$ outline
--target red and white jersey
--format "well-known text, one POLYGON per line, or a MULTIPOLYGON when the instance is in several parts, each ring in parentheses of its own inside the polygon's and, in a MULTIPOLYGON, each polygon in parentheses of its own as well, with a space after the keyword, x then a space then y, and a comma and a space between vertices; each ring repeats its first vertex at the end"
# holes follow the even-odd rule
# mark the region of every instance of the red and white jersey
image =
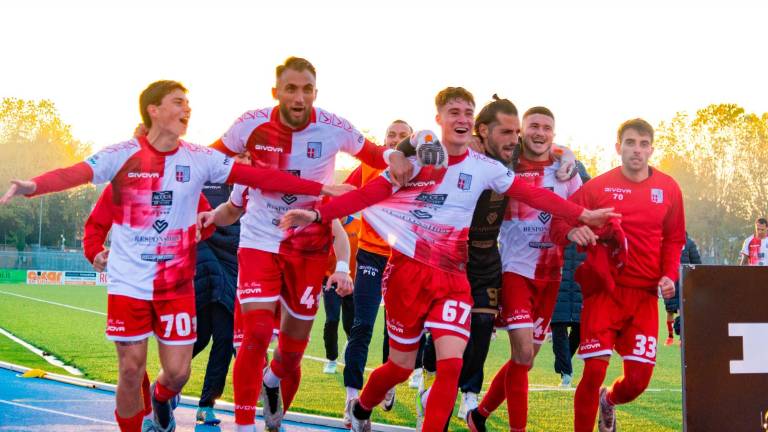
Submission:
MULTIPOLYGON (((280 123, 278 106, 245 112, 221 138, 221 142, 233 153, 249 152, 254 166, 278 169, 292 173, 297 176, 326 184, 334 184, 335 158, 339 151, 354 155, 361 151, 365 142, 365 137, 346 120, 319 108, 313 108, 309 123, 303 129, 294 130, 280 123)), ((269 252, 308 256, 328 256, 331 243, 330 226, 316 224, 306 229, 288 234, 276 226, 285 212, 297 208, 310 209, 319 204, 320 197, 266 192, 251 187, 246 212, 241 221, 241 231, 240 246, 269 252)))
POLYGON ((181 141, 178 149, 168 152, 158 152, 144 138, 127 141, 104 148, 85 161, 93 170, 93 184, 111 181, 113 189, 111 250, 108 262, 108 293, 146 300, 165 300, 194 294, 193 280, 195 268, 195 226, 199 198, 205 182, 223 183, 229 177, 234 161, 218 151, 181 141))
MULTIPOLYGON (((503 272, 515 273, 530 279, 545 281, 561 280, 562 250, 550 239, 550 224, 552 217, 550 213, 538 210, 511 198, 506 210, 504 219, 502 223, 499 238, 503 272)), ((529 161, 521 157, 515 173, 519 180, 524 180, 532 185, 548 189, 566 199, 582 186, 582 182, 578 174, 565 182, 556 181, 556 172, 560 166, 560 161, 549 161, 539 162, 529 161)))
POLYGON ((748 265, 753 266, 763 266, 768 265, 768 237, 761 239, 757 238, 753 235, 750 235, 745 241, 742 248, 741 254, 747 256, 748 260, 748 265))
MULTIPOLYGON (((499 193, 505 193, 513 183, 514 174, 500 163, 479 153, 470 150, 462 156, 450 156, 448 169, 436 169, 432 167, 421 167, 415 162, 415 158, 409 158, 414 166, 414 177, 390 197, 364 210, 363 217, 392 248, 405 255, 425 264, 453 273, 465 273, 468 253, 467 244, 469 228, 478 198, 484 190, 491 189, 499 193)), ((389 169, 381 174, 389 180, 389 169)))

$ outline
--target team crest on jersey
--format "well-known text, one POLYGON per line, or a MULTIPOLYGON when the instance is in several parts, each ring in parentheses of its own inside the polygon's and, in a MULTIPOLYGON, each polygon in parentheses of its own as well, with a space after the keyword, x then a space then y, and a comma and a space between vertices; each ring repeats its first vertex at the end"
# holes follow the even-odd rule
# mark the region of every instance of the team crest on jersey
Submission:
POLYGON ((152 226, 155 231, 159 234, 166 230, 169 225, 168 221, 162 220, 156 220, 153 224, 152 226))
POLYGON ((540 212, 538 216, 539 221, 543 224, 544 224, 548 223, 551 219, 552 217, 550 213, 544 212, 540 212))
POLYGON ((663 203, 663 189, 653 188, 651 190, 651 201, 658 204, 663 203))
POLYGON ((322 154, 322 142, 307 142, 307 157, 311 159, 319 159, 322 154))
POLYGON ((176 165, 176 169, 175 176, 176 181, 184 183, 189 182, 191 177, 191 173, 190 166, 180 165, 176 165))
POLYGON ((470 190, 471 186, 472 178, 472 174, 460 173, 459 176, 457 186, 460 189, 466 191, 470 190))

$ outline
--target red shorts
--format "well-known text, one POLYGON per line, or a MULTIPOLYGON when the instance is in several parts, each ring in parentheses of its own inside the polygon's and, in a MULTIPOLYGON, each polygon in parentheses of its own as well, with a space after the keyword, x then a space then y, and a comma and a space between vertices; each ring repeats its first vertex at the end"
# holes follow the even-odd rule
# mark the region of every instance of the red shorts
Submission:
POLYGON ((465 274, 451 273, 429 266, 399 253, 393 252, 382 275, 382 289, 386 312, 386 323, 391 346, 402 351, 416 350, 422 334, 427 327, 435 339, 447 334, 469 338, 471 310, 473 302, 469 283, 465 274))
POLYGON ((626 360, 655 364, 657 347, 658 327, 658 297, 654 291, 617 286, 613 293, 598 293, 584 299, 581 321, 581 335, 579 353, 581 359, 599 356, 611 355, 613 348, 626 360))
POLYGON ((502 286, 500 308, 501 327, 510 330, 522 328, 533 328, 534 344, 544 344, 556 302, 559 289, 560 281, 543 281, 530 279, 512 272, 504 272, 502 278, 502 286))
POLYGON ((303 320, 313 320, 317 312, 320 293, 322 288, 322 282, 327 266, 327 259, 308 258, 267 252, 256 249, 240 248, 238 252, 239 273, 238 278, 237 298, 241 304, 252 302, 273 302, 279 300, 288 313, 295 318, 303 320))
POLYGON ((145 300, 119 295, 109 294, 108 299, 108 306, 106 332, 107 339, 120 342, 139 341, 143 340, 154 334, 159 342, 168 345, 187 345, 195 343, 197 335, 197 326, 195 296, 188 296, 167 300, 145 300))
MULTIPOLYGON (((235 297, 234 312, 233 347, 237 349, 240 347, 244 338, 244 329, 242 326, 241 309, 240 304, 237 298, 235 297)), ((274 318, 273 325, 273 332, 272 341, 274 341, 279 334, 281 318, 280 308, 277 308, 274 318)))

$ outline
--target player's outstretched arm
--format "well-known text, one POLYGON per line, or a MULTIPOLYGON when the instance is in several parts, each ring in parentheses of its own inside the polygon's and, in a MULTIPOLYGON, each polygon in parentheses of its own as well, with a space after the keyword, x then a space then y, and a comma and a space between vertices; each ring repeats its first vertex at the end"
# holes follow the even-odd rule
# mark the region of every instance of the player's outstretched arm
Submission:
POLYGON ((305 226, 314 222, 327 223, 331 221, 360 211, 387 198, 393 194, 392 184, 385 177, 378 177, 361 188, 348 192, 313 210, 303 210, 297 209, 288 211, 283 217, 279 225, 282 230, 297 226, 305 226))
POLYGON ((577 174, 576 165, 576 157, 573 151, 567 147, 554 144, 552 150, 552 154, 555 158, 560 160, 560 166, 556 173, 556 177, 558 181, 564 182, 569 180, 577 174))
POLYGON ((251 187, 258 188, 262 190, 292 194, 310 195, 314 196, 321 195, 337 196, 355 188, 350 185, 326 185, 313 181, 300 178, 285 172, 273 169, 260 168, 249 166, 242 164, 234 164, 228 178, 226 179, 226 183, 233 184, 240 184, 251 187))
POLYGON ((333 248, 337 261, 335 272, 329 277, 325 289, 326 291, 332 289, 332 285, 336 283, 336 291, 339 296, 343 297, 352 293, 353 289, 353 282, 350 276, 350 272, 349 265, 351 252, 350 251, 349 238, 340 221, 337 219, 332 222, 332 230, 334 238, 333 248))
POLYGON ((374 168, 381 169, 389 168, 393 183, 398 186, 404 185, 413 175, 413 166, 401 151, 397 150, 386 149, 382 146, 378 146, 365 139, 362 149, 357 153, 354 156, 362 162, 374 168))
POLYGON ((90 182, 93 178, 93 171, 86 162, 80 162, 69 167, 52 170, 36 177, 30 180, 12 180, 11 185, 7 192, 0 199, 0 204, 4 204, 11 200, 14 196, 22 196, 31 197, 65 190, 90 182))

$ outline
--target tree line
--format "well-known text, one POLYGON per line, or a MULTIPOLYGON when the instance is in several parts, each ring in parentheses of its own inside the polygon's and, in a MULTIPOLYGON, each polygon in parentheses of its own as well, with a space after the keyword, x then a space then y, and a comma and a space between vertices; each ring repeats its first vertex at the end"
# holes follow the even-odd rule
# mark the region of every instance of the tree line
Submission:
MULTIPOLYGON (((671 119, 661 122, 656 129, 655 148, 652 164, 671 175, 680 183, 684 196, 688 232, 697 242, 704 258, 711 263, 734 263, 743 240, 751 232, 754 219, 766 215, 768 190, 768 132, 768 112, 761 115, 749 113, 736 104, 713 104, 697 111, 693 116, 681 111, 671 119)), ((81 161, 91 152, 91 146, 73 137, 70 126, 61 119, 53 103, 49 100, 33 101, 5 97, 0 104, 0 152, 3 161, 0 165, 0 184, 3 190, 11 178, 29 178, 43 171, 81 161)), ((62 234, 66 239, 66 247, 78 247, 84 223, 100 191, 92 186, 84 186, 78 189, 29 200, 16 200, 11 205, 0 208, 0 241, 22 250, 38 242, 39 221, 42 222, 42 246, 60 246, 62 234), (40 203, 43 199, 41 220, 40 203)), ((582 154, 580 158, 594 177, 600 159, 599 155, 582 154)))

